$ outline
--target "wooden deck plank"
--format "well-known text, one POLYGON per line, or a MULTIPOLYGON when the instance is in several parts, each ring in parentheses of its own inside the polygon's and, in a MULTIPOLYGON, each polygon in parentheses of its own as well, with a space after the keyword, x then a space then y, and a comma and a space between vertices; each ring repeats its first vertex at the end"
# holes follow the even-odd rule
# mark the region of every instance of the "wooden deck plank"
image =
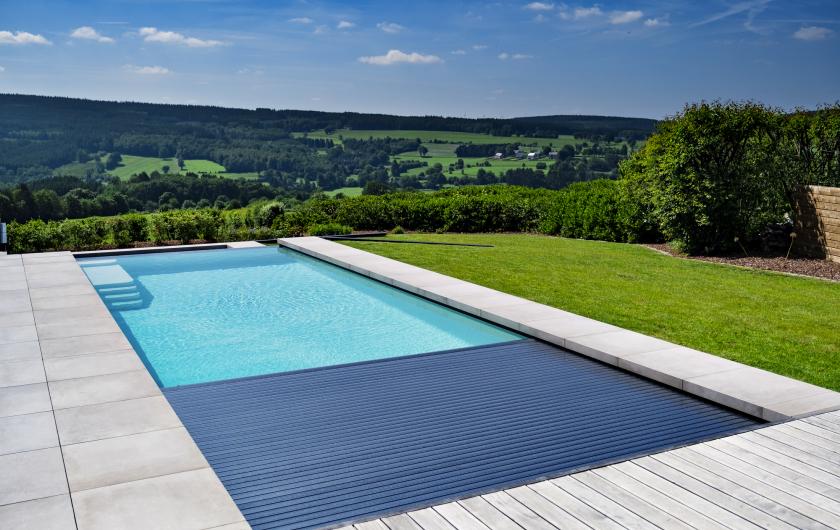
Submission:
POLYGON ((566 511, 585 524, 594 528, 621 528, 621 526, 601 512, 593 508, 581 500, 571 495, 565 490, 557 486, 552 481, 546 481, 540 483, 531 485, 530 488, 554 504, 560 506, 566 511))
POLYGON ((665 495, 672 497, 715 520, 720 524, 730 528, 746 528, 755 529, 760 528, 737 515, 708 501, 694 492, 687 490, 652 472, 631 461, 614 466, 621 471, 626 473, 658 490, 665 495))
MULTIPOLYGON (((840 517, 802 498, 806 496, 811 497, 808 492, 777 477, 768 476, 765 480, 757 479, 728 466, 723 462, 732 463, 729 458, 706 447, 691 447, 679 452, 680 456, 717 474, 728 477, 755 492, 802 514, 830 528, 840 528, 840 517), (791 489, 797 493, 791 494, 791 489)), ((824 497, 812 492, 814 496, 824 497)))
POLYGON ((712 488, 716 489, 718 494, 731 496, 743 502, 747 506, 739 506, 739 509, 753 521, 765 528, 777 528, 784 529, 801 528, 803 523, 808 523, 809 519, 804 522, 799 514, 728 479, 713 473, 677 456, 671 453, 653 455, 655 459, 712 488))
POLYGON ((482 497, 472 497, 474 498, 459 500, 458 504, 465 508, 469 513, 478 519, 492 530, 520 530, 522 527, 482 497))
POLYGON ((756 432, 743 433, 743 439, 752 442, 793 458, 809 464, 837 477, 840 478, 840 464, 833 462, 825 457, 810 450, 806 451, 792 445, 778 441, 768 436, 760 434, 756 432))
POLYGON ((559 528, 566 529, 579 529, 584 530, 590 527, 582 523, 560 507, 550 501, 529 487, 525 486, 508 490, 508 493, 528 508, 536 513, 551 524, 559 528))
POLYGON ((831 442, 835 444, 835 446, 840 447, 840 433, 835 432, 818 425, 812 423, 802 422, 793 422, 783 425, 790 429, 800 431, 831 442))
POLYGON ((446 519, 454 528, 469 530, 488 530, 488 527, 475 517, 466 509, 455 501, 450 503, 437 506, 433 509, 446 519))
POLYGON ((786 424, 775 426, 771 429, 766 429, 762 434, 770 437, 789 445, 793 445, 802 449, 808 450, 808 446, 817 448, 819 453, 828 454, 832 460, 840 460, 840 443, 835 442, 812 433, 797 429, 786 424))
POLYGON ((505 492, 503 491, 487 494, 482 497, 518 524, 527 530, 544 530, 558 528, 549 523, 534 512, 505 492))
POLYGON ((803 419, 802 423, 818 426, 834 433, 840 433, 840 424, 830 421, 822 416, 817 417, 811 417, 803 419))
POLYGON ((390 530, 424 530, 412 519, 406 514, 401 514, 389 517, 382 519, 382 520, 390 530))
POLYGON ((355 530, 388 530, 388 526, 384 522, 380 520, 371 521, 360 523, 354 525, 355 530))
POLYGON ((673 517, 696 528, 726 528, 710 518, 678 501, 669 497, 628 475, 619 471, 611 466, 591 471, 596 475, 637 496, 669 514, 673 517))
POLYGON ((409 513, 409 516, 419 525, 425 530, 454 530, 455 528, 441 515, 431 508, 424 508, 426 509, 417 510, 409 513))
POLYGON ((688 524, 672 516, 660 508, 649 503, 592 472, 585 472, 574 475, 574 478, 641 517, 655 525, 662 528, 687 530, 691 528, 688 524))
POLYGON ((605 496, 572 476, 566 476, 552 482, 574 496, 615 521, 623 527, 635 530, 655 530, 656 526, 613 500, 605 496))

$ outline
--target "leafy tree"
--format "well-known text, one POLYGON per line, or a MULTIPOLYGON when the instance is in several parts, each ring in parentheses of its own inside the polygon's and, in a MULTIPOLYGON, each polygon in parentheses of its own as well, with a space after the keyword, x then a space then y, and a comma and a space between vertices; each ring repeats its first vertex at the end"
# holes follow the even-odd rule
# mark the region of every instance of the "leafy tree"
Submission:
POLYGON ((420 145, 417 149, 418 154, 421 158, 426 156, 428 152, 428 148, 422 145, 420 145))

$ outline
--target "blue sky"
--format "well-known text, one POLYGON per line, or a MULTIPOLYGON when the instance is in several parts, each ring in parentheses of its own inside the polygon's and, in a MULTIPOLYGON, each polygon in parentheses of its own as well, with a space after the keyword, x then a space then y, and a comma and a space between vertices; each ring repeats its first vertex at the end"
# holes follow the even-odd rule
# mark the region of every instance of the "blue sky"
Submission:
POLYGON ((73 1, 0 0, 0 91, 103 99, 387 113, 501 117, 553 114, 600 114, 660 118, 678 111, 686 102, 704 99, 752 99, 783 108, 808 107, 840 100, 840 0, 782 0, 706 1, 647 0, 612 2, 362 2, 226 0, 163 0, 73 1))

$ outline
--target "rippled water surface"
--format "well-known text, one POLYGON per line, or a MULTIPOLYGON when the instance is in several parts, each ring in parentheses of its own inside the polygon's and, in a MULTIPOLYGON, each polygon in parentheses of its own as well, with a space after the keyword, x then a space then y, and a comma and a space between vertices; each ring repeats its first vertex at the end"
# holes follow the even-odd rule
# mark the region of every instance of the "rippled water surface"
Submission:
POLYGON ((78 260, 119 324, 162 387, 167 387, 362 361, 515 340, 519 335, 285 248, 267 247, 263 248, 177 252, 83 259, 78 260))

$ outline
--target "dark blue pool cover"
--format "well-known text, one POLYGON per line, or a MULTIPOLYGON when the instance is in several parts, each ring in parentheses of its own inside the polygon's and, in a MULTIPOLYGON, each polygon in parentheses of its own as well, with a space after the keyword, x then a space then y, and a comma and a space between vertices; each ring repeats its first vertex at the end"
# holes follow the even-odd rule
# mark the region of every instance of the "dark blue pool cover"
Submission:
POLYGON ((327 368, 166 389, 166 396, 247 519, 254 529, 323 527, 383 515, 580 470, 748 428, 756 423, 744 416, 532 339, 509 343, 327 368))

